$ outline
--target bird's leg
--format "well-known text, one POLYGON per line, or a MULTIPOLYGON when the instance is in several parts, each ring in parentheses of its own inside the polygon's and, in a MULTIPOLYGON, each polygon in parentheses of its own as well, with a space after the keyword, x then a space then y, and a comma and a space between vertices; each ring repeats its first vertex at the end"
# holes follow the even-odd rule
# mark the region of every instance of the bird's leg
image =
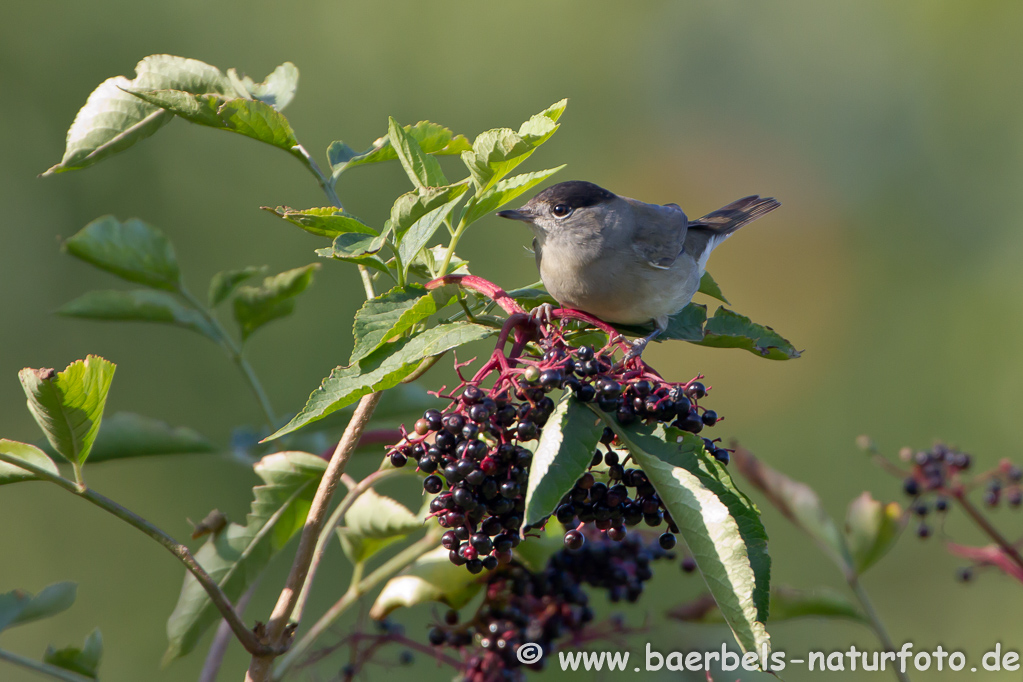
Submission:
POLYGON ((635 358, 639 358, 650 341, 660 334, 663 330, 658 327, 650 334, 634 342, 633 343, 631 349, 625 357, 623 361, 627 361, 635 358))

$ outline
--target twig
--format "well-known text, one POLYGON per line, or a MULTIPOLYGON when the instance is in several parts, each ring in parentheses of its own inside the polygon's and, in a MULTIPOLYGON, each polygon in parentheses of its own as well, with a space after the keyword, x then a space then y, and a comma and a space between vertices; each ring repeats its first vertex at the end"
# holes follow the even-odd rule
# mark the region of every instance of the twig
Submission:
MULTIPOLYGON (((273 651, 286 645, 288 626, 300 593, 306 581, 320 533, 326 519, 329 506, 341 476, 382 394, 376 392, 361 399, 332 457, 316 491, 307 516, 291 571, 267 625, 264 641, 268 643, 273 651)), ((263 682, 268 679, 274 657, 273 653, 253 656, 246 679, 252 682, 263 682)))
POLYGON ((952 490, 951 494, 972 519, 981 529, 986 534, 1023 570, 1023 557, 1013 544, 1008 541, 973 505, 961 491, 952 490))
POLYGON ((247 651, 255 656, 268 654, 273 651, 259 640, 253 632, 244 625, 231 603, 218 585, 198 563, 188 548, 142 517, 94 491, 19 458, 0 453, 0 460, 31 472, 40 478, 55 484, 105 510, 139 530, 172 553, 196 579, 209 595, 213 603, 220 612, 247 651))
MULTIPOLYGON (((202 670, 197 682, 215 682, 232 636, 230 625, 225 620, 221 620, 210 647, 202 670)), ((242 616, 248 604, 258 588, 259 577, 239 599, 235 607, 237 613, 242 616)))
MULTIPOLYGON (((886 630, 867 593, 860 584, 858 577, 853 574, 847 574, 847 582, 855 594, 871 624, 872 629, 887 652, 893 652, 897 651, 886 630)), ((893 672, 901 682, 910 682, 908 674, 901 672, 899 668, 893 666, 893 672)))

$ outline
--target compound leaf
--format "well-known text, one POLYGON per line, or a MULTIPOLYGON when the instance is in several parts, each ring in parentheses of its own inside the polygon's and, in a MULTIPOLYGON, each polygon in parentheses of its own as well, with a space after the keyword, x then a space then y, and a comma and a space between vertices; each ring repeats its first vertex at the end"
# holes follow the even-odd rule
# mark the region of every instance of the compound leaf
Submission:
POLYGON ((137 219, 132 219, 122 222, 109 215, 94 220, 65 242, 63 247, 71 255, 126 280, 153 288, 174 291, 180 286, 180 271, 172 245, 161 231, 137 219))

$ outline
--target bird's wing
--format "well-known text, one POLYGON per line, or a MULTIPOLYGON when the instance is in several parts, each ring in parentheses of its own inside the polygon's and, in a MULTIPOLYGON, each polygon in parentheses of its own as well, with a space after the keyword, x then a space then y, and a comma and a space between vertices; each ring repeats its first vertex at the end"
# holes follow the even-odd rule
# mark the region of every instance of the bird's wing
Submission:
POLYGON ((642 260, 654 267, 664 269, 670 268, 682 251, 686 238, 688 220, 684 212, 675 203, 663 206, 628 200, 632 205, 635 222, 635 229, 632 245, 635 252, 642 260))

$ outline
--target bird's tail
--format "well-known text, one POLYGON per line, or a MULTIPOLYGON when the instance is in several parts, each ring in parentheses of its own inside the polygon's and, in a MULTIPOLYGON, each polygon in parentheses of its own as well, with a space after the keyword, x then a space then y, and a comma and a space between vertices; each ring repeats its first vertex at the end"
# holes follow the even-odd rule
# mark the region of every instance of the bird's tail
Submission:
POLYGON ((737 200, 688 224, 689 229, 704 229, 713 234, 714 240, 718 242, 743 226, 779 207, 782 204, 772 197, 764 198, 754 195, 737 200))

